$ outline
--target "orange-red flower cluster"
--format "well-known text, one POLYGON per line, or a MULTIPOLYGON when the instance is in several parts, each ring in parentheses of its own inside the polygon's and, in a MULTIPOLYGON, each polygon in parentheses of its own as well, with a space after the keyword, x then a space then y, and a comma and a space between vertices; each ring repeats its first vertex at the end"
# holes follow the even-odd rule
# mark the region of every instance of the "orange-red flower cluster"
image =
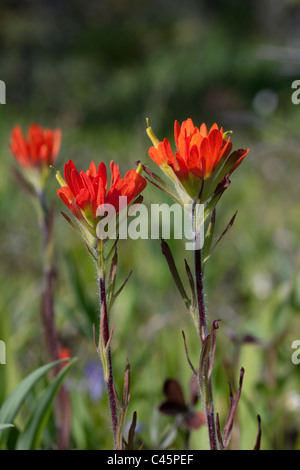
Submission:
POLYGON ((149 156, 164 172, 168 177, 194 200, 198 197, 201 189, 206 193, 206 197, 211 196, 219 183, 225 176, 231 174, 242 161, 249 150, 239 149, 231 153, 232 145, 230 137, 215 123, 208 132, 206 124, 203 123, 199 128, 194 126, 192 119, 189 118, 180 125, 178 121, 175 121, 174 130, 175 141, 177 150, 174 155, 168 138, 160 141, 155 137, 150 127, 148 127, 147 132, 152 141, 153 145, 149 150, 149 156))
POLYGON ((61 140, 61 130, 59 129, 52 130, 43 128, 36 124, 31 124, 28 130, 27 138, 23 136, 20 126, 14 127, 11 136, 11 143, 10 148, 19 164, 24 167, 43 167, 52 165, 56 159, 60 148, 61 140))
POLYGON ((63 182, 61 188, 57 190, 58 195, 61 199, 73 213, 76 216, 83 211, 86 217, 90 219, 96 218, 97 208, 104 204, 111 204, 115 209, 117 214, 119 211, 119 196, 127 197, 127 204, 130 204, 134 198, 142 192, 146 185, 146 180, 135 170, 128 171, 122 180, 119 170, 119 166, 112 161, 110 165, 111 173, 111 180, 109 189, 108 190, 107 172, 105 164, 102 161, 97 168, 94 162, 91 162, 89 169, 86 172, 77 170, 75 164, 70 160, 64 167, 65 185, 63 182))

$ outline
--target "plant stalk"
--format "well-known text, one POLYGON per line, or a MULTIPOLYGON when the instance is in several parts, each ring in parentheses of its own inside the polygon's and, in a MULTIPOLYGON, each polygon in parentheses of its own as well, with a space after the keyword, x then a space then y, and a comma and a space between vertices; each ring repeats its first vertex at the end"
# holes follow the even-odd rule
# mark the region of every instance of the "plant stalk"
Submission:
MULTIPOLYGON (((105 348, 110 338, 109 321, 108 317, 106 293, 105 278, 104 260, 103 251, 103 242, 99 239, 98 252, 98 276, 100 299, 100 315, 103 315, 102 322, 100 318, 99 337, 99 346, 101 343, 101 335, 103 335, 104 343, 105 348)), ((118 419, 114 389, 113 372, 111 354, 111 349, 109 345, 106 355, 107 355, 108 371, 108 378, 106 382, 110 409, 114 440, 114 444, 116 449, 117 443, 118 419)))
MULTIPOLYGON (((46 348, 51 361, 57 361, 60 357, 59 340, 55 325, 54 296, 54 285, 55 275, 54 258, 53 235, 53 212, 47 206, 43 191, 39 196, 39 200, 41 212, 40 221, 43 245, 43 284, 41 314, 46 348)), ((71 406, 69 394, 63 383, 57 395, 56 404, 56 417, 58 432, 58 445, 61 450, 67 449, 69 445, 71 425, 71 406)), ((61 364, 55 367, 55 375, 61 370, 61 364)))
POLYGON ((195 249, 194 252, 195 275, 196 285, 196 289, 198 312, 198 320, 200 336, 202 343, 204 342, 207 336, 207 324, 204 297, 203 276, 201 254, 201 249, 195 249))
MULTIPOLYGON (((198 314, 198 333, 199 333, 202 345, 202 351, 205 346, 205 341, 208 335, 207 330, 207 323, 204 296, 203 275, 202 262, 201 249, 198 245, 199 241, 199 233, 197 230, 197 217, 196 208, 199 201, 195 201, 192 211, 193 229, 194 229, 196 245, 195 244, 194 255, 195 279, 197 300, 198 314)), ((217 442, 214 412, 213 394, 212 389, 211 374, 209 374, 209 367, 207 367, 202 372, 205 376, 199 376, 198 379, 199 386, 203 403, 203 406, 207 421, 210 446, 210 450, 218 450, 217 442)))

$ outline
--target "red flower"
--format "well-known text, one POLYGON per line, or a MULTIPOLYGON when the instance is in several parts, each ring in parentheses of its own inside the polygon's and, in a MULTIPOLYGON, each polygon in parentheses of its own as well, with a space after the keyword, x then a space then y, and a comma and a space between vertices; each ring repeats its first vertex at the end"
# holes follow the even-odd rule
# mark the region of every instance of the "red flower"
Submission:
POLYGON ((36 124, 33 124, 29 127, 27 139, 23 136, 20 126, 14 127, 11 136, 11 143, 10 148, 15 157, 20 165, 24 167, 34 167, 41 168, 46 166, 48 167, 53 164, 57 157, 60 148, 61 140, 61 130, 59 129, 52 130, 48 129, 44 129, 40 126, 36 124))
POLYGON ((110 165, 111 173, 111 181, 109 190, 107 187, 107 172, 105 164, 102 161, 97 168, 94 162, 91 162, 89 169, 86 172, 82 171, 78 172, 73 162, 70 160, 64 167, 65 183, 58 175, 58 179, 62 185, 61 189, 57 190, 57 194, 77 218, 82 214, 91 222, 95 222, 97 209, 100 205, 107 204, 113 205, 117 214, 120 210, 119 203, 119 197, 123 196, 127 197, 127 205, 131 203, 134 198, 142 192, 146 185, 146 180, 140 175, 138 171, 132 170, 126 173, 125 177, 122 180, 119 171, 119 166, 112 161, 110 165))
POLYGON ((71 357, 71 356, 70 352, 68 348, 63 347, 63 348, 60 349, 59 354, 59 359, 67 359, 71 357))
POLYGON ((149 156, 178 187, 179 193, 182 189, 193 200, 198 198, 201 188, 204 199, 209 198, 214 192, 217 186, 225 176, 231 174, 243 160, 249 150, 240 149, 230 153, 232 149, 232 143, 226 133, 215 124, 211 127, 209 131, 204 123, 198 128, 194 126, 192 119, 189 118, 180 125, 177 120, 175 121, 174 130, 175 141, 177 149, 174 156, 169 140, 165 138, 163 141, 159 141, 154 135, 150 127, 148 127, 147 132, 154 145, 149 150, 149 156))

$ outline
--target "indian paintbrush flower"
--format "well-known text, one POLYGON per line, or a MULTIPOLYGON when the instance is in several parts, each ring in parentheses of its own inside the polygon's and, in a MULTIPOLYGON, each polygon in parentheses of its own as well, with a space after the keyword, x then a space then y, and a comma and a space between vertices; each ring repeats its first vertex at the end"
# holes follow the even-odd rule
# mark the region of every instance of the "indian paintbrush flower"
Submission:
MULTIPOLYGON (((44 331, 45 344, 48 355, 51 360, 65 359, 67 353, 65 349, 61 349, 59 335, 55 325, 54 290, 54 280, 56 275, 55 262, 54 242, 53 238, 54 232, 54 206, 49 204, 46 193, 48 176, 50 172, 50 168, 56 160, 60 149, 62 133, 60 129, 51 130, 34 123, 29 126, 27 136, 23 135, 20 125, 15 126, 11 132, 10 149, 19 166, 13 168, 13 172, 20 186, 30 198, 37 211, 43 245, 43 286, 41 294, 41 319, 44 331)), ((55 409, 59 448, 66 449, 69 444, 71 419, 71 404, 67 390, 63 384, 57 398, 55 409)), ((60 364, 54 368, 56 375, 64 365, 60 364)))
MULTIPOLYGON (((186 261, 186 269, 191 289, 191 300, 187 295, 175 265, 173 257, 167 244, 162 240, 162 249, 177 287, 194 322, 201 345, 201 352, 198 370, 194 368, 189 358, 184 333, 183 334, 187 358, 197 382, 206 418, 211 449, 215 451, 218 447, 211 376, 213 368, 216 346, 215 331, 218 327, 218 321, 213 322, 212 330, 208 332, 204 298, 203 277, 203 267, 210 254, 215 224, 215 207, 223 193, 230 184, 230 176, 241 163, 247 154, 249 150, 239 149, 232 152, 232 144, 229 132, 225 132, 215 124, 208 130, 204 122, 199 128, 194 126, 192 119, 188 118, 180 125, 176 120, 174 126, 174 136, 177 150, 173 153, 169 140, 159 141, 153 132, 147 120, 147 133, 153 144, 149 150, 149 155, 171 182, 171 185, 143 164, 143 169, 151 178, 151 182, 160 189, 168 194, 188 212, 191 218, 192 230, 194 237, 194 263, 195 273, 194 278, 186 261), (200 230, 210 214, 210 223, 202 243, 200 230), (203 218, 200 209, 204 205, 203 218)), ((234 222, 235 214, 221 236, 222 237, 234 222)), ((220 447, 227 447, 227 434, 224 443, 218 443, 220 447)))
POLYGON ((232 144, 229 133, 224 131, 215 124, 208 130, 205 122, 199 127, 194 126, 192 119, 189 118, 180 125, 176 120, 174 126, 174 133, 176 149, 174 154, 169 141, 166 137, 163 141, 159 141, 154 134, 147 120, 147 133, 153 144, 149 151, 149 156, 172 182, 176 190, 169 190, 161 180, 156 178, 157 175, 149 173, 158 182, 162 189, 169 193, 175 199, 183 205, 188 204, 198 199, 200 203, 205 203, 220 190, 220 184, 227 187, 229 175, 238 167, 247 154, 249 150, 239 149, 232 152, 232 144))
POLYGON ((64 180, 58 171, 57 174, 57 179, 62 187, 56 191, 59 197, 71 211, 80 225, 81 234, 90 247, 95 248, 97 241, 97 236, 96 229, 99 218, 97 212, 101 206, 110 205, 115 209, 117 215, 121 209, 119 203, 120 197, 125 197, 128 205, 142 192, 146 185, 146 180, 140 174, 141 168, 134 170, 128 171, 122 180, 120 175, 119 166, 112 161, 110 164, 111 176, 110 187, 108 188, 107 170, 105 165, 102 161, 97 168, 94 162, 91 162, 89 169, 86 172, 82 171, 79 172, 73 162, 70 160, 64 167, 64 180))
POLYGON ((12 131, 11 138, 10 149, 17 161, 22 171, 22 176, 25 181, 24 183, 32 187, 38 194, 44 188, 49 172, 49 168, 55 161, 59 152, 61 141, 61 129, 56 129, 52 130, 48 128, 44 128, 37 124, 30 124, 27 136, 24 136, 20 126, 15 126, 12 131))
POLYGON ((96 167, 95 163, 91 162, 88 171, 79 171, 70 159, 64 167, 64 179, 58 171, 56 177, 61 187, 57 192, 58 196, 70 210, 77 221, 78 229, 64 212, 63 214, 67 221, 78 231, 85 241, 86 245, 96 264, 99 288, 100 306, 99 339, 97 343, 95 336, 95 324, 94 329, 95 345, 103 367, 103 376, 107 386, 115 447, 119 449, 123 449, 123 429, 129 401, 129 380, 130 372, 129 363, 127 364, 124 379, 123 401, 122 405, 118 398, 114 382, 113 375, 111 352, 111 344, 114 327, 110 329, 109 322, 109 312, 113 301, 123 288, 127 280, 119 290, 115 293, 115 280, 117 269, 117 239, 107 256, 104 249, 104 238, 97 228, 105 212, 107 205, 113 207, 116 215, 123 210, 124 198, 126 202, 125 208, 142 192, 146 185, 146 180, 141 175, 142 168, 141 164, 136 170, 128 171, 122 179, 120 175, 119 166, 112 161, 110 165, 111 175, 110 186, 108 187, 107 169, 103 161, 96 167), (109 276, 106 276, 107 261, 114 250, 114 254, 112 258, 109 276), (119 202, 122 197, 122 204, 119 202))

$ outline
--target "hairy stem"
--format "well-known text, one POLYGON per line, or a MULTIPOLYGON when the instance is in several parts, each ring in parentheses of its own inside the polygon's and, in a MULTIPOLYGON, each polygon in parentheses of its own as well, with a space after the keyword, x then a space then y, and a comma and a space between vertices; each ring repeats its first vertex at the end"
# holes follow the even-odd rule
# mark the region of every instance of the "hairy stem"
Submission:
MULTIPOLYGON (((110 337, 109 323, 107 307, 106 291, 105 282, 105 271, 103 268, 103 251, 102 253, 103 246, 98 249, 98 279, 99 283, 100 303, 100 315, 103 315, 102 321, 100 321, 99 334, 99 345, 101 342, 101 335, 103 335, 104 344, 106 347, 110 337)), ((116 448, 117 440, 118 420, 115 396, 114 389, 113 372, 111 354, 111 349, 109 345, 107 352, 108 372, 108 377, 106 381, 107 388, 109 401, 115 448, 116 448)))
MULTIPOLYGON (((207 323, 204 296, 203 275, 201 249, 198 245, 199 243, 199 233, 197 230, 197 215, 196 211, 197 203, 195 203, 193 207, 193 211, 192 215, 193 219, 193 225, 195 233, 195 241, 196 243, 194 251, 195 278, 198 313, 198 330, 202 345, 202 351, 204 350, 206 339, 208 335, 207 330, 207 323)), ((217 450, 217 441, 214 414, 214 408, 211 375, 209 372, 209 367, 205 367, 198 379, 199 385, 203 403, 204 411, 206 415, 210 446, 210 450, 217 450)), ((209 359, 206 363, 209 364, 209 359)))
POLYGON ((194 252, 195 274, 196 284, 197 306, 198 306, 198 322, 199 326, 200 338, 202 342, 206 339, 207 335, 207 324, 204 297, 203 277, 202 266, 201 253, 201 249, 195 249, 194 252))

